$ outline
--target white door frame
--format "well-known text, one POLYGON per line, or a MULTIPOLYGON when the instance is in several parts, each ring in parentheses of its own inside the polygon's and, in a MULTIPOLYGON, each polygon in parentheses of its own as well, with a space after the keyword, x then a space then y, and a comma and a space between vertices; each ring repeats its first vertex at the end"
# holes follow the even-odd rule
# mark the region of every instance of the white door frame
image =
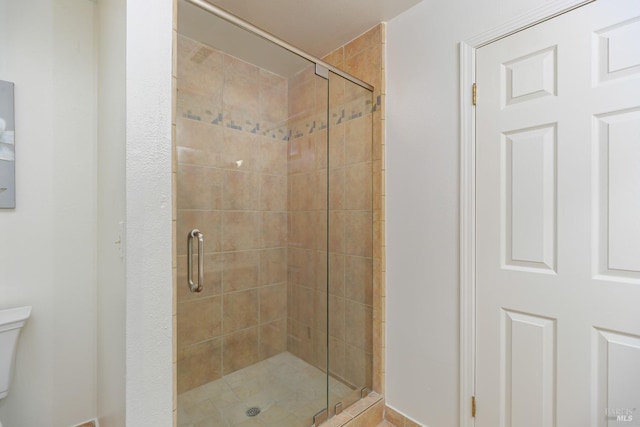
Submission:
MULTIPOLYGON (((596 0, 558 0, 551 3, 532 10, 497 27, 477 35, 460 43, 460 178, 460 368, 460 427, 471 427, 475 425, 472 415, 472 404, 471 397, 475 395, 475 336, 476 332, 475 313, 476 280, 475 273, 476 251, 475 224, 476 203, 475 154, 476 156, 475 108, 472 104, 472 87, 476 77, 476 50, 483 46, 596 0)), ((478 97, 482 97, 482 88, 478 88, 478 97)))

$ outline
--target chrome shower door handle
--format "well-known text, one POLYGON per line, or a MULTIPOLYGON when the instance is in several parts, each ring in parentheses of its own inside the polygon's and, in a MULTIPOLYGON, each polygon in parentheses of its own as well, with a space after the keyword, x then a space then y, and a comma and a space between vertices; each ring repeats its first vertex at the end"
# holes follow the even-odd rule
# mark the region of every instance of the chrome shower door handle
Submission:
POLYGON ((191 292, 201 292, 203 288, 204 276, 204 235, 197 229, 193 229, 188 234, 187 242, 188 250, 188 284, 191 292), (194 283, 193 278, 193 239, 196 238, 198 243, 198 279, 197 283, 194 283))

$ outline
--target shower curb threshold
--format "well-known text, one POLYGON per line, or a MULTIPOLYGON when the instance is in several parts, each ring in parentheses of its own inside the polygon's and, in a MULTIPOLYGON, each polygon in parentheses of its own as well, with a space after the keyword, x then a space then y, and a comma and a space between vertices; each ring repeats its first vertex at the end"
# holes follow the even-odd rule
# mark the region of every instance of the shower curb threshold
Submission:
POLYGON ((361 399, 345 409, 339 414, 335 416, 318 426, 316 427, 341 427, 346 426, 353 422, 358 417, 366 412, 379 402, 383 400, 383 396, 375 392, 371 392, 367 397, 361 399))

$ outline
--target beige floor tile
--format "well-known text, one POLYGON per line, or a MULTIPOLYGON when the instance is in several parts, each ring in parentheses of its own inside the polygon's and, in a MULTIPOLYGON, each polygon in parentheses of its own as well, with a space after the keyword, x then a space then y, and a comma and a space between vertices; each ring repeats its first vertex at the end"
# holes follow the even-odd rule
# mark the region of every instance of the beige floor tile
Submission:
POLYGON ((209 417, 219 416, 219 411, 213 404, 210 400, 205 400, 192 406, 185 407, 185 411, 188 417, 192 422, 196 422, 209 417))
MULTIPOLYGON (((312 423, 313 415, 326 405, 326 377, 324 372, 293 355, 287 352, 283 352, 189 391, 178 395, 178 427, 222 427, 245 426, 276 427, 309 427, 312 423), (263 411, 253 419, 246 416, 246 410, 255 405, 263 411)), ((334 378, 329 378, 332 395, 346 394, 352 390, 334 378)))

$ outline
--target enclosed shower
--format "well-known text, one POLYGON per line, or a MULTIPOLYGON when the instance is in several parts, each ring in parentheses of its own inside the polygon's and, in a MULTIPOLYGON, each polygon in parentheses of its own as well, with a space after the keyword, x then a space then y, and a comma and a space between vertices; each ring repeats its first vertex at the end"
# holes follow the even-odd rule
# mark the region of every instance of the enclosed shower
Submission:
POLYGON ((373 387, 373 277, 374 273, 372 116, 377 106, 369 85, 286 44, 281 44, 214 8, 179 1, 175 150, 177 222, 175 244, 177 256, 177 385, 179 426, 237 426, 306 427, 332 416, 361 398, 373 387))

